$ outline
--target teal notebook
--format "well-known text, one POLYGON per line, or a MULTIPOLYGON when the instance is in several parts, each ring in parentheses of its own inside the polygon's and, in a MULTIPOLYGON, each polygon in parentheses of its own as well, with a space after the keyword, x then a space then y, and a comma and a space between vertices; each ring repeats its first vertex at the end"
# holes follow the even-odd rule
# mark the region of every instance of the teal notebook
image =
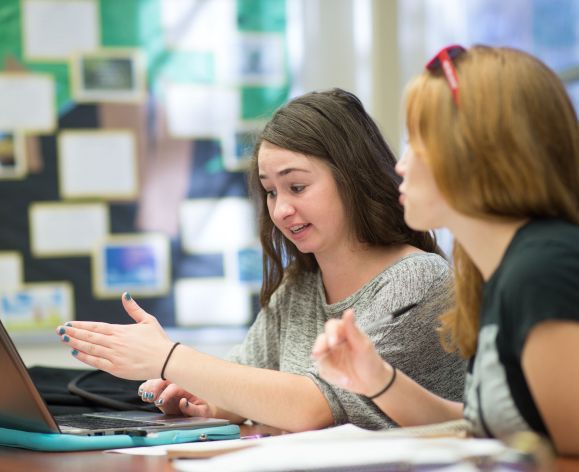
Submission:
POLYGON ((240 437, 239 425, 225 425, 191 430, 174 430, 152 433, 145 436, 114 435, 100 436, 83 436, 53 433, 42 433, 0 428, 0 445, 42 451, 78 451, 149 446, 192 442, 236 439, 240 437))

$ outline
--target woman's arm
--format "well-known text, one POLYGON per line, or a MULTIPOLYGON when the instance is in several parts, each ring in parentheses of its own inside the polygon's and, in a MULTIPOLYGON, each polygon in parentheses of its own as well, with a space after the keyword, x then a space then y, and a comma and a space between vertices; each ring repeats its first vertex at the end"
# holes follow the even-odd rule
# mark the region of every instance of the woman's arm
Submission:
MULTIPOLYGON (((393 368, 380 357, 369 338, 355 325, 353 310, 347 310, 341 320, 334 319, 327 322, 325 330, 317 339, 313 349, 312 355, 318 362, 321 376, 327 381, 362 395, 371 396, 377 393, 392 379, 393 368)), ((401 426, 409 426, 429 424, 456 419, 463 418, 463 404, 444 399, 426 390, 402 372, 397 371, 396 379, 388 391, 373 400, 379 408, 401 426)))
MULTIPOLYGON (((312 380, 304 376, 240 365, 215 358, 180 344, 174 351, 165 369, 165 378, 222 410, 226 410, 240 418, 247 418, 289 431, 300 431, 325 427, 334 423, 330 408, 324 396, 312 380)), ((71 326, 59 327, 58 331, 64 341, 74 349, 73 354, 84 363, 122 378, 135 379, 158 378, 173 344, 155 318, 144 311, 129 296, 129 300, 123 298, 123 306, 136 323, 128 325, 115 325, 91 322, 72 322, 71 326)), ((217 414, 228 415, 223 411, 216 411, 217 414)))
POLYGON ((330 409, 325 398, 312 380, 307 377, 283 372, 240 365, 228 362, 197 351, 187 346, 178 346, 173 355, 166 369, 166 378, 216 405, 240 416, 289 431, 302 431, 320 428, 332 425, 333 421, 330 409))
POLYGON ((522 367, 533 397, 559 454, 579 456, 579 322, 558 320, 542 322, 533 328, 529 333, 522 352, 522 367))

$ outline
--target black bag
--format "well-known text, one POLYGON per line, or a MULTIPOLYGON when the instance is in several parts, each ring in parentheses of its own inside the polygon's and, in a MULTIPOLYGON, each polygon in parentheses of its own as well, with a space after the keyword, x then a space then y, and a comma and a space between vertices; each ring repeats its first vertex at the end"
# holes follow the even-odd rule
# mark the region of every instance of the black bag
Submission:
POLYGON ((121 379, 102 371, 35 366, 28 369, 30 376, 53 415, 74 414, 101 411, 126 410, 139 410, 156 411, 155 405, 143 403, 137 392, 142 381, 133 381, 121 379))

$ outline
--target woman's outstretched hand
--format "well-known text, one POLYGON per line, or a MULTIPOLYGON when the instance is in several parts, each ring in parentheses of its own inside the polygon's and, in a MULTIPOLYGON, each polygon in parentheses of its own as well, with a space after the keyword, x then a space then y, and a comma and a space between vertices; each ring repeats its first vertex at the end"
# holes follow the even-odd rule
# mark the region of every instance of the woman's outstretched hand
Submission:
POLYGON ((345 311, 342 319, 332 319, 326 322, 324 332, 318 336, 312 350, 312 358, 317 361, 321 377, 325 380, 338 386, 366 396, 370 396, 381 390, 392 374, 391 369, 378 354, 368 336, 356 326, 354 311, 350 309, 345 311))
POLYGON ((211 405, 200 398, 183 389, 174 383, 160 379, 153 379, 145 382, 140 386, 138 392, 144 402, 153 403, 164 413, 168 415, 198 416, 201 417, 214 417, 216 413, 211 405))
POLYGON ((123 306, 135 324, 121 325, 97 322, 73 321, 57 328, 57 332, 60 336, 62 341, 72 348, 72 354, 81 361, 88 365, 125 379, 140 380, 159 377, 165 360, 173 344, 160 325, 155 317, 146 312, 127 294, 123 294, 122 299, 123 306))

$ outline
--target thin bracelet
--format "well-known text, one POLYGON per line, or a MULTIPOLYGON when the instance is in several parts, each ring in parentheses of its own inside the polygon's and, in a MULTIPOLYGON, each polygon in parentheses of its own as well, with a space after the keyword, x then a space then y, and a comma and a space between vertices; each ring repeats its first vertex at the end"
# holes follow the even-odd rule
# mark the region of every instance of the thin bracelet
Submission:
POLYGON ((366 397, 370 400, 373 400, 385 393, 389 388, 393 385, 396 378, 396 374, 397 370, 395 366, 392 366, 393 372, 392 376, 388 383, 387 383, 385 387, 376 394, 372 396, 371 396, 366 397))
POLYGON ((180 344, 182 343, 178 342, 175 342, 168 354, 163 365, 160 376, 162 380, 166 380, 165 375, 164 377, 165 370, 170 359, 176 347, 180 344))

